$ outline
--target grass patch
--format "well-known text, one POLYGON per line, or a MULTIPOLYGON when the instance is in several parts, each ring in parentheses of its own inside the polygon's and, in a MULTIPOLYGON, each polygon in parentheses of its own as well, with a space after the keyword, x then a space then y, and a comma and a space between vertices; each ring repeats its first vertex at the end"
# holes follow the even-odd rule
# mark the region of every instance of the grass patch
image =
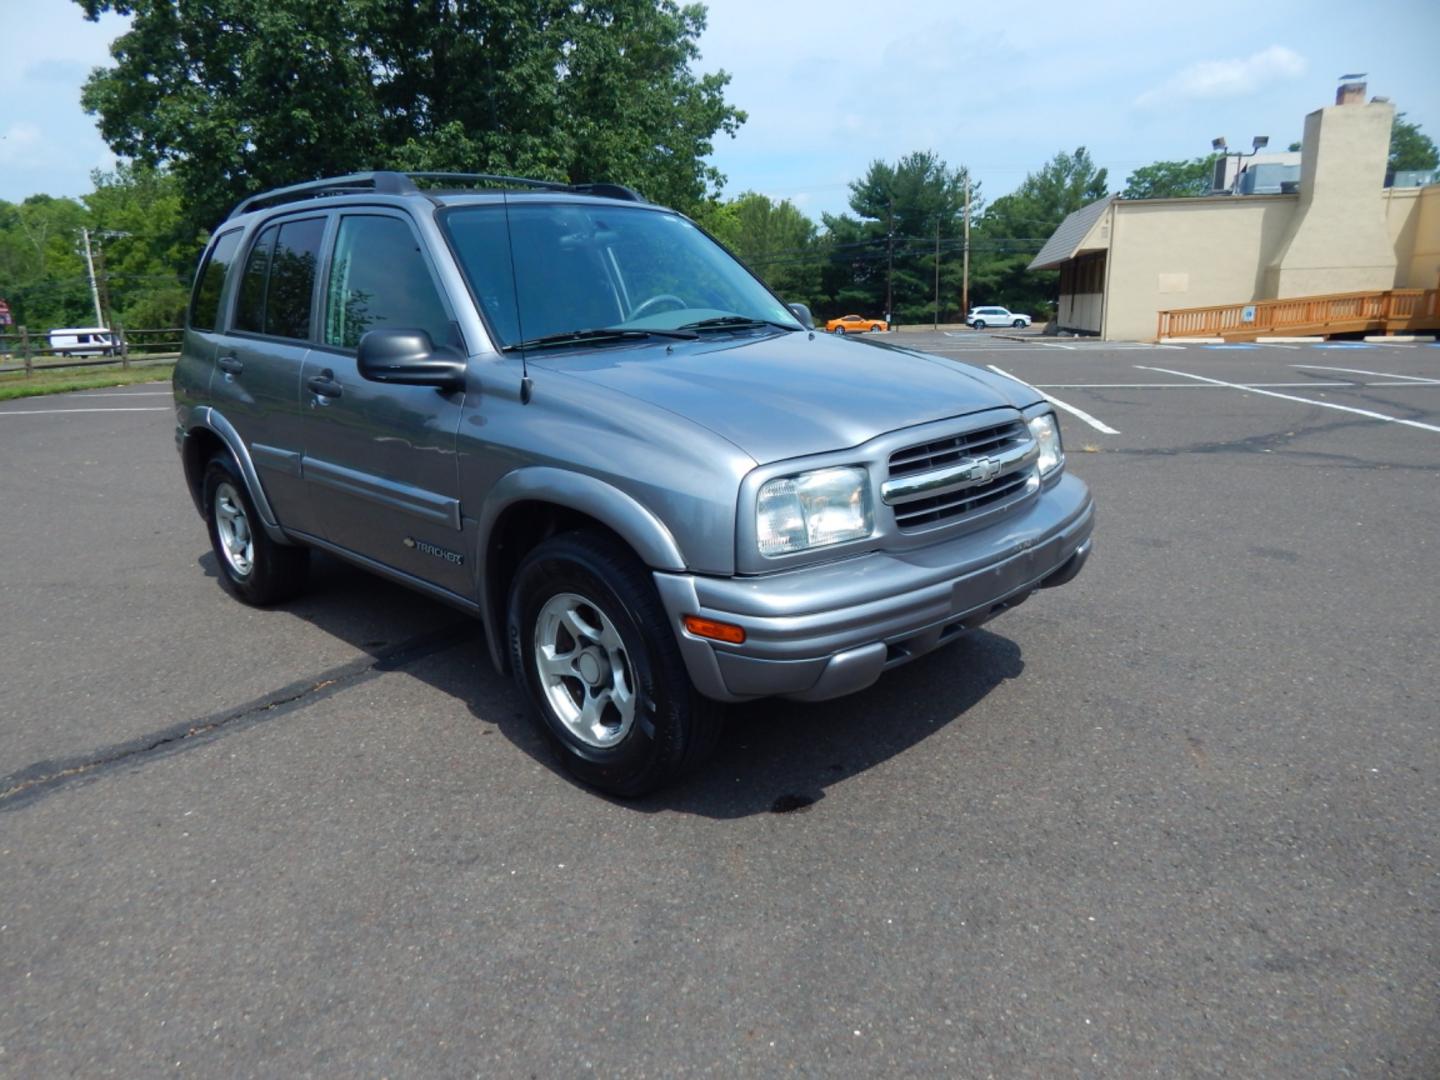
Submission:
POLYGON ((80 390, 114 387, 160 380, 169 381, 175 361, 144 363, 135 361, 128 370, 118 365, 102 368, 86 368, 46 371, 39 369, 29 377, 21 373, 0 373, 0 401, 80 390))

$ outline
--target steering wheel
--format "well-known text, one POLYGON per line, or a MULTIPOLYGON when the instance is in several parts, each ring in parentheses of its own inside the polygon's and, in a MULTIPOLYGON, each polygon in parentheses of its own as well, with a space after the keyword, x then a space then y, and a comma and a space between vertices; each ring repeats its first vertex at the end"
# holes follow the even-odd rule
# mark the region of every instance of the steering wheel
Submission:
POLYGON ((647 299, 634 308, 630 314, 629 319, 632 320, 643 315, 651 306, 664 302, 668 302, 674 305, 676 309, 683 309, 689 306, 684 299, 673 294, 658 294, 647 299))

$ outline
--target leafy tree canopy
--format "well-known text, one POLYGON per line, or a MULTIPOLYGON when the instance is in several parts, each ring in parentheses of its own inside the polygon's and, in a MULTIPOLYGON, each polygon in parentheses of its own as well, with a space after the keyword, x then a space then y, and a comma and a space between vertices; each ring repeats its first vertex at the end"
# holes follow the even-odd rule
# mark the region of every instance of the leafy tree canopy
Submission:
POLYGON ((971 304, 995 303, 1036 315, 1046 314, 1055 289, 1056 272, 1029 272, 1028 262, 1069 213, 1108 194, 1107 170, 1096 167, 1085 147, 1079 147, 1072 153, 1060 152, 1037 172, 1029 174, 1016 191, 993 201, 981 220, 971 287, 971 304))
POLYGON ((689 209, 720 187, 723 178, 704 161, 717 131, 733 135, 746 116, 723 100, 729 75, 692 73, 706 16, 703 5, 654 0, 213 0, 199 6, 169 0, 75 0, 92 20, 107 10, 132 16, 131 28, 111 46, 117 66, 93 71, 81 98, 114 152, 147 164, 172 166, 196 223, 212 224, 245 194, 306 179, 369 168, 515 173, 569 181, 604 180, 632 184, 659 201, 689 209))
POLYGON ((38 334, 58 326, 93 325, 95 316, 83 251, 82 230, 89 229, 102 302, 108 321, 118 320, 124 327, 178 327, 188 298, 188 282, 204 237, 185 222, 178 183, 173 176, 139 165, 126 165, 112 173, 92 172, 93 191, 78 201, 37 194, 16 205, 0 202, 0 295, 10 301, 15 322, 38 334))
POLYGON ((1159 161, 1139 168, 1131 173, 1121 194, 1125 199, 1145 199, 1198 196, 1207 194, 1211 188, 1215 157, 1196 157, 1187 161, 1159 161))
MULTIPOLYGON (((830 260, 821 277, 826 309, 834 313, 884 314, 888 283, 893 289, 893 316, 898 321, 926 321, 934 316, 935 254, 937 227, 941 257, 941 309, 959 307, 961 265, 959 257, 968 172, 964 166, 953 168, 931 151, 909 153, 894 163, 874 160, 863 177, 851 183, 850 208, 854 215, 823 215, 830 260)), ((972 217, 981 207, 979 184, 971 184, 972 217)))
POLYGON ((1433 140, 1420 131, 1420 125, 1406 121, 1404 112, 1397 112, 1392 127, 1388 164, 1389 169, 1396 171, 1405 170, 1424 170, 1440 168, 1440 154, 1433 140))
POLYGON ((788 200, 775 201, 762 194, 745 192, 732 201, 712 205, 700 217, 701 223, 757 274, 784 300, 815 305, 820 299, 820 271, 824 256, 820 248, 816 224, 788 200))

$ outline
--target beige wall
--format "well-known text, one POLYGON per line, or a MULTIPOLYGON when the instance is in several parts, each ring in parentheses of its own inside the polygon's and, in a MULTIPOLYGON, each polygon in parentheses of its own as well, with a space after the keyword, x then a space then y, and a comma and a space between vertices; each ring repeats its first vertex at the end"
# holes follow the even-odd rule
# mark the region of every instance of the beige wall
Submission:
POLYGON ((1310 112, 1305 121, 1298 211, 1287 235, 1268 261, 1261 298, 1277 298, 1394 288, 1397 267, 1396 250, 1387 226, 1384 181, 1389 142, 1395 110, 1391 103, 1379 102, 1337 105, 1310 112))
POLYGON ((1418 189, 1391 189, 1396 197, 1389 203, 1391 235, 1395 237, 1397 260, 1396 287, 1407 288, 1433 289, 1440 285, 1440 184, 1418 189), (1403 192, 1409 198, 1399 198, 1403 192))
POLYGON ((1114 204, 1108 288, 1103 337, 1126 340, 1154 338, 1159 310, 1247 302, 1259 296, 1266 267, 1286 236, 1299 200, 1294 195, 1123 201, 1114 204))

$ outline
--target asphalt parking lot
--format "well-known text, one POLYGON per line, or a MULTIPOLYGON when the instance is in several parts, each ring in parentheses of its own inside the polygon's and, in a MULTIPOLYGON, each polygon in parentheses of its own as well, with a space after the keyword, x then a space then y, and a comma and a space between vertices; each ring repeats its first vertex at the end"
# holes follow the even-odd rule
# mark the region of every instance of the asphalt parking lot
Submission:
POLYGON ((957 332, 887 336, 1041 386, 1060 405, 1070 468, 1090 482, 1099 504, 1096 552, 1082 575, 846 700, 816 706, 772 701, 737 708, 716 760, 687 784, 637 804, 611 803, 575 786, 552 768, 524 720, 519 696, 484 660, 478 627, 444 608, 330 560, 317 560, 312 591, 282 610, 249 611, 224 594, 173 450, 167 387, 153 385, 0 404, 0 1075, 973 1076, 1436 1077, 1440 1064, 1440 347, 1429 345, 1122 346, 957 332))

